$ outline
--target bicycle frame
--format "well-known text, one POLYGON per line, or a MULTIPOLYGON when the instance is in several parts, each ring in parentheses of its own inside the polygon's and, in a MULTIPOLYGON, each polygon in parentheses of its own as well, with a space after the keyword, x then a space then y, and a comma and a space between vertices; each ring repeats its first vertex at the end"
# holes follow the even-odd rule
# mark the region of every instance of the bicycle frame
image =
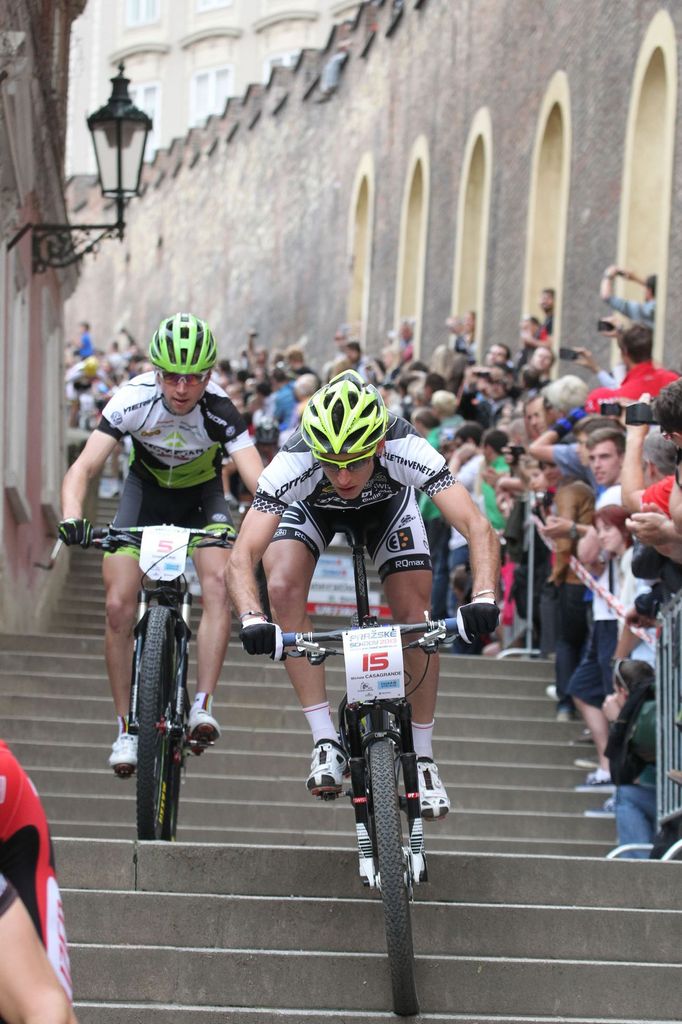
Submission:
MULTIPOLYGON (((413 746, 411 705, 406 697, 396 700, 376 700, 348 705, 345 695, 338 708, 341 738, 348 750, 351 782, 351 798, 355 816, 360 875, 364 884, 370 887, 380 887, 376 847, 371 820, 372 812, 367 796, 368 750, 372 743, 387 737, 392 740, 401 763, 405 791, 404 806, 408 821, 409 847, 405 850, 408 888, 411 895, 412 885, 428 879, 419 791, 417 759, 413 746)), ((364 534, 343 522, 338 524, 338 531, 344 534, 351 549, 356 597, 358 625, 362 627, 378 626, 377 618, 370 613, 364 534)))

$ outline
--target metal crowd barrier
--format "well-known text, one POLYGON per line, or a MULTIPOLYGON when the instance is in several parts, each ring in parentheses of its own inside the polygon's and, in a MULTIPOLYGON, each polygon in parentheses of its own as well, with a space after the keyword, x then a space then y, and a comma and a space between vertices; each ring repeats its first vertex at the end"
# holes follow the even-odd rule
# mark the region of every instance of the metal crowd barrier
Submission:
POLYGON ((659 633, 656 666, 657 702, 657 814, 659 827, 682 816, 682 787, 667 777, 671 769, 682 770, 682 729, 675 724, 682 705, 682 595, 672 599, 660 612, 661 629, 659 633))

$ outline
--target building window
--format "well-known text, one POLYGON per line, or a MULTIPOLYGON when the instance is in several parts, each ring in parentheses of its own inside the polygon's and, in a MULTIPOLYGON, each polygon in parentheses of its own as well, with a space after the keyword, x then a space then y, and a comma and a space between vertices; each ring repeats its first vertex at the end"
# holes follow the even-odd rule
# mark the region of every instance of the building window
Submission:
POLYGON ((134 105, 148 115, 152 120, 153 126, 147 138, 145 150, 145 158, 148 162, 152 160, 159 145, 160 133, 160 107, 161 91, 159 83, 131 83, 129 87, 129 94, 134 105))
POLYGON ((196 9, 199 14, 208 11, 220 8, 231 6, 233 0, 196 0, 196 9))
POLYGON ((227 99, 233 92, 234 70, 230 65, 216 68, 204 70, 193 75, 190 88, 190 122, 192 126, 202 125, 210 115, 223 113, 227 99))
POLYGON ((160 0, 127 0, 126 7, 126 23, 127 27, 137 27, 158 21, 160 16, 160 0))
POLYGON ((263 72, 263 80, 266 84, 269 81, 273 68, 281 66, 284 67, 291 67, 295 65, 300 55, 300 49, 284 52, 271 55, 264 61, 263 72))

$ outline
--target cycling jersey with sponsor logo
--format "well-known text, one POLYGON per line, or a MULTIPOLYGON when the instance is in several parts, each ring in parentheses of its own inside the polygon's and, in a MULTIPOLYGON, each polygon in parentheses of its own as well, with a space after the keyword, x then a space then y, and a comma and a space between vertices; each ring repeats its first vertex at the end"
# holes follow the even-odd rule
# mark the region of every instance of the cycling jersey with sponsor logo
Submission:
POLYGON ((149 480, 164 488, 182 488, 195 486, 220 476, 223 450, 229 455, 253 445, 243 418, 222 388, 210 381, 203 396, 191 411, 178 415, 171 412, 164 403, 162 391, 153 370, 135 377, 121 387, 106 405, 97 429, 117 439, 129 433, 133 442, 130 464, 131 471, 144 480, 149 480))
POLYGON ((0 886, 0 910, 10 909, 15 890, 19 895, 31 917, 59 980, 70 1000, 72 993, 69 958, 61 897, 56 877, 53 851, 46 818, 39 797, 26 773, 4 742, 0 741, 0 881, 4 879, 4 884, 0 886))
POLYGON ((252 508, 280 516, 290 504, 302 501, 317 508, 340 509, 361 508, 389 500, 397 493, 408 487, 417 488, 431 497, 455 483, 444 459, 406 420, 396 416, 391 416, 383 450, 375 459, 374 471, 360 495, 355 500, 339 497, 323 472, 323 464, 315 458, 298 430, 264 470, 260 477, 252 508))

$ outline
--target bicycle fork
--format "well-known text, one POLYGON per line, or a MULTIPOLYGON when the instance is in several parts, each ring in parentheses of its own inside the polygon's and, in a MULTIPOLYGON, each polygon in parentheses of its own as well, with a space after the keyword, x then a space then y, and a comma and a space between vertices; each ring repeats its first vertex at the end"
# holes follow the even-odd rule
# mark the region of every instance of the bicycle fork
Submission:
POLYGON ((411 706, 405 701, 382 708, 373 708, 369 711, 372 722, 371 737, 363 736, 361 722, 367 715, 367 707, 345 707, 348 744, 350 752, 351 797, 355 816, 360 876, 364 885, 380 889, 380 876, 372 834, 365 747, 371 739, 384 735, 393 738, 399 748, 405 791, 405 805, 408 819, 409 847, 405 849, 406 859, 406 883, 410 892, 413 884, 428 880, 427 872, 416 755, 414 751, 411 726, 411 706), (399 734, 388 725, 388 709, 394 714, 399 728, 399 734))

